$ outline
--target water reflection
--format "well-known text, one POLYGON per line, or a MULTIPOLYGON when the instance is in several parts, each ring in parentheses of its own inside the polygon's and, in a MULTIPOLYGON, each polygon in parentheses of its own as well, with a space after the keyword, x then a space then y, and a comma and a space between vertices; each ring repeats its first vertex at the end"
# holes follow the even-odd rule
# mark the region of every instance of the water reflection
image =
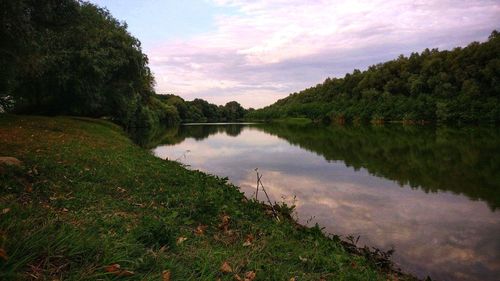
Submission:
POLYGON ((456 130, 447 128, 363 127, 359 128, 263 125, 251 126, 232 125, 228 126, 180 126, 165 145, 156 147, 153 152, 161 158, 179 159, 194 168, 227 177, 249 196, 253 194, 255 187, 254 167, 258 167, 264 175, 263 181, 274 200, 290 200, 296 195, 299 221, 305 222, 311 217, 329 232, 346 235, 361 235, 360 243, 387 249, 396 248, 395 259, 404 269, 423 277, 428 274, 439 280, 495 280, 500 272, 500 213, 496 210, 499 206, 500 181, 499 176, 499 156, 500 136, 498 130, 480 128, 456 130))

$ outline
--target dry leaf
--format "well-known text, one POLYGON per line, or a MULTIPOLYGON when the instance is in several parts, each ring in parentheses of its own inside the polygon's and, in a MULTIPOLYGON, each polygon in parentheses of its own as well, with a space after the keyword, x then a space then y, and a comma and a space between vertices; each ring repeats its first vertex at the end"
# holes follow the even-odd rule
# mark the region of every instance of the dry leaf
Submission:
POLYGON ((171 272, 168 270, 164 270, 162 273, 162 281, 170 281, 171 276, 171 272))
POLYGON ((243 279, 241 279, 241 277, 237 274, 234 275, 234 280, 239 281, 243 281, 243 279))
POLYGON ((296 278, 294 277, 292 277, 288 280, 291 281, 296 281, 296 278))
POLYGON ((223 273, 229 273, 233 272, 232 268, 228 262, 226 261, 221 265, 220 270, 223 273))
POLYGON ((66 208, 62 208, 62 212, 67 212, 70 211, 66 208))
POLYGON ((230 217, 227 215, 223 215, 221 219, 221 224, 219 224, 219 228, 223 230, 224 232, 228 232, 230 220, 230 217))
POLYGON ((247 235, 244 243, 243 244, 244 248, 245 247, 251 246, 254 239, 253 235, 249 234, 250 235, 247 235))
POLYGON ((0 248, 0 258, 6 261, 8 260, 8 256, 6 252, 3 248, 0 248))
POLYGON ((9 208, 5 208, 2 210, 2 214, 6 214, 6 213, 10 212, 11 209, 9 208))
POLYGON ((304 258, 299 255, 299 257, 300 261, 305 262, 309 261, 308 260, 307 258, 304 258))
POLYGON ((226 215, 225 214, 222 218, 222 222, 224 225, 229 224, 230 218, 230 216, 226 215))
POLYGON ((245 273, 245 280, 252 281, 255 279, 256 275, 257 274, 253 271, 249 271, 245 273))
POLYGON ((177 245, 180 245, 181 244, 189 238, 183 237, 182 236, 178 238, 176 242, 177 245))
POLYGON ((112 273, 117 276, 124 276, 122 277, 131 276, 135 274, 135 273, 131 271, 127 270, 121 270, 121 266, 118 264, 112 264, 110 265, 105 267, 105 271, 111 273, 112 273))
POLYGON ((205 229, 208 227, 205 225, 199 225, 195 230, 195 234, 200 236, 204 234, 205 233, 205 229))
POLYGON ((118 272, 120 271, 120 267, 122 267, 118 264, 112 264, 110 265, 105 267, 105 271, 108 272, 118 272))

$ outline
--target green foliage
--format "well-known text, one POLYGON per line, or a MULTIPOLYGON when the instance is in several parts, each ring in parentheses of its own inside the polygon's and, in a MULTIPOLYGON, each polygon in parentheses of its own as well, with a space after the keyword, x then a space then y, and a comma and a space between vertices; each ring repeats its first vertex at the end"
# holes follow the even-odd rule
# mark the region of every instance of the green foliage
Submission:
POLYGON ((328 78, 323 83, 288 96, 265 108, 249 112, 246 117, 250 119, 266 120, 293 117, 302 117, 317 121, 335 122, 358 121, 427 121, 472 123, 487 122, 496 123, 500 122, 500 37, 498 31, 493 31, 488 41, 481 43, 474 42, 464 48, 456 48, 450 51, 425 50, 421 53, 412 53, 409 57, 401 56, 394 60, 372 66, 365 71, 354 70, 343 78, 328 78))
POLYGON ((0 57, 2 68, 0 75, 0 109, 19 113, 53 115, 71 115, 97 117, 109 117, 126 128, 150 126, 160 122, 172 123, 177 120, 175 109, 160 104, 155 98, 153 87, 154 79, 147 65, 148 59, 142 52, 139 40, 130 35, 125 24, 112 17, 108 11, 89 3, 72 0, 50 1, 38 1, 21 0, 17 1, 1 1, 2 15, 0 57))
POLYGON ((187 101, 176 95, 169 94, 167 95, 159 95, 159 97, 163 102, 176 108, 180 119, 184 122, 216 122, 237 121, 243 119, 247 111, 236 101, 231 101, 222 106, 218 106, 198 98, 192 101, 187 101))

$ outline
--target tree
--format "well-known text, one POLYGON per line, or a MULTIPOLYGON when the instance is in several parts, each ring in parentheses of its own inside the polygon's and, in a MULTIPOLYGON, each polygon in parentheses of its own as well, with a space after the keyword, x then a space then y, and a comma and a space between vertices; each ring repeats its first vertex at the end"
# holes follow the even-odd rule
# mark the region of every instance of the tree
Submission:
POLYGON ((262 120, 291 117, 307 117, 316 121, 336 120, 340 122, 360 120, 390 120, 456 122, 474 123, 481 122, 500 122, 500 110, 500 33, 494 30, 488 40, 482 43, 473 42, 464 48, 456 48, 450 51, 443 51, 426 49, 421 53, 412 53, 410 57, 400 56, 394 60, 371 66, 365 71, 355 70, 341 78, 328 78, 323 83, 292 94, 265 108, 249 112, 246 117, 262 120))

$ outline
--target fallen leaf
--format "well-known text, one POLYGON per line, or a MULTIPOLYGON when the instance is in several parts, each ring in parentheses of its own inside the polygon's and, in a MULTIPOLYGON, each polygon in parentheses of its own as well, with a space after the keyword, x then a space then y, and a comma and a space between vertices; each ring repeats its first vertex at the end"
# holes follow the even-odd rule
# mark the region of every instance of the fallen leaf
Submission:
POLYGON ((66 208, 62 208, 62 212, 67 212, 70 211, 66 208))
POLYGON ((237 274, 234 275, 234 280, 239 281, 243 281, 243 279, 241 279, 241 277, 237 274))
POLYGON ((304 258, 299 255, 299 257, 300 261, 305 262, 309 261, 308 260, 307 258, 304 258))
POLYGON ((9 208, 5 208, 2 210, 2 214, 6 214, 6 213, 10 212, 11 209, 9 208))
POLYGON ((220 270, 223 273, 229 273, 233 272, 232 268, 228 262, 226 261, 221 265, 220 270))
POLYGON ((243 244, 244 248, 245 247, 251 246, 254 239, 253 235, 249 234, 250 235, 247 235, 244 243, 243 244))
POLYGON ((219 224, 219 228, 224 230, 224 232, 227 232, 229 227, 230 219, 231 218, 227 215, 223 215, 221 219, 221 224, 219 224))
POLYGON ((255 279, 256 275, 257 274, 253 271, 249 271, 245 273, 245 280, 252 281, 255 279))
POLYGON ((105 271, 108 272, 118 272, 120 271, 120 267, 122 267, 118 264, 112 264, 110 265, 105 267, 105 271))
POLYGON ((291 281, 296 281, 296 278, 294 277, 292 277, 288 280, 291 281))
POLYGON ((123 276, 121 277, 131 276, 135 274, 133 271, 125 270, 121 270, 121 266, 118 264, 112 264, 110 265, 105 267, 105 271, 113 274, 117 276, 123 276))
POLYGON ((6 252, 3 248, 0 248, 0 258, 6 261, 8 260, 8 256, 6 252))
POLYGON ((199 225, 195 230, 195 234, 199 236, 203 235, 205 233, 205 229, 208 227, 205 225, 199 225))
POLYGON ((177 245, 180 245, 181 244, 189 238, 183 237, 182 236, 178 238, 176 242, 177 245))
POLYGON ((171 272, 168 270, 164 270, 162 273, 162 281, 170 281, 171 276, 171 272))

